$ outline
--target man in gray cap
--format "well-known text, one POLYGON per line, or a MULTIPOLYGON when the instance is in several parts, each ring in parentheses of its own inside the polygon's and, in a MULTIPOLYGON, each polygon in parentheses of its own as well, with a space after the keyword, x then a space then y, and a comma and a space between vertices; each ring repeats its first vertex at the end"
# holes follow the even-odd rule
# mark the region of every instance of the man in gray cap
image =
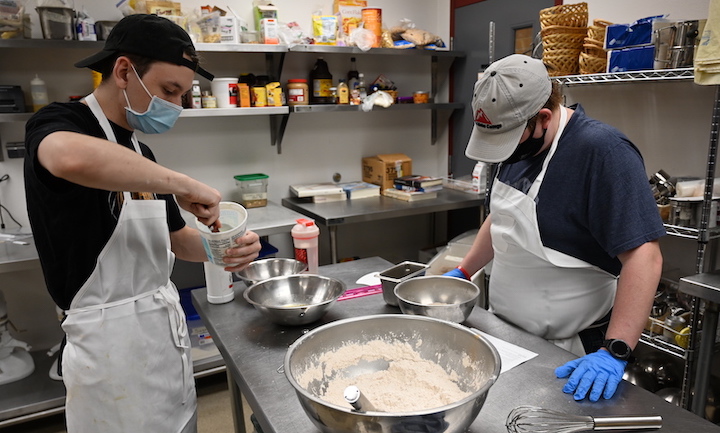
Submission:
POLYGON ((562 390, 580 400, 587 396, 592 401, 613 396, 647 320, 662 271, 662 257, 657 239, 666 234, 648 182, 640 152, 623 134, 612 127, 587 117, 580 106, 564 107, 558 84, 552 82, 542 61, 522 55, 511 55, 491 64, 475 85, 472 103, 474 126, 466 151, 468 158, 491 163, 501 163, 491 189, 489 215, 482 225, 470 251, 458 267, 445 275, 468 278, 490 263, 489 306, 496 315, 579 356, 555 371, 558 377, 570 377, 562 390))
MULTIPOLYGON (((188 34, 173 22, 155 15, 137 14, 122 19, 111 31, 102 51, 76 64, 102 73, 102 84, 81 102, 50 104, 31 117, 26 126, 25 182, 28 213, 48 290, 58 306, 66 312, 62 327, 66 335, 61 357, 62 375, 67 390, 66 415, 68 432, 196 432, 196 398, 188 332, 177 289, 169 279, 175 257, 198 263, 208 260, 198 230, 186 225, 179 208, 190 212, 202 223, 218 229, 220 193, 201 182, 157 164, 150 149, 136 139, 135 129, 150 134, 170 130, 181 111, 181 96, 190 89, 195 72, 211 80, 213 76, 199 66, 197 56, 188 34)), ((249 231, 225 255, 226 271, 239 271, 257 257, 260 247, 258 235, 249 231)))

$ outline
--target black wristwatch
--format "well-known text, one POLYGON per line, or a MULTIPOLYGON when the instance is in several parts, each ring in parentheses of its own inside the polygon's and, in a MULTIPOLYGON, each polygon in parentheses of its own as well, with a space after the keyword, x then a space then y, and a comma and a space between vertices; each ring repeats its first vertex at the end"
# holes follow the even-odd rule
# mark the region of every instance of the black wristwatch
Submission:
POLYGON ((628 344, 624 341, 620 339, 609 339, 603 341, 603 345, 614 358, 632 363, 634 361, 634 357, 632 355, 632 350, 628 344))

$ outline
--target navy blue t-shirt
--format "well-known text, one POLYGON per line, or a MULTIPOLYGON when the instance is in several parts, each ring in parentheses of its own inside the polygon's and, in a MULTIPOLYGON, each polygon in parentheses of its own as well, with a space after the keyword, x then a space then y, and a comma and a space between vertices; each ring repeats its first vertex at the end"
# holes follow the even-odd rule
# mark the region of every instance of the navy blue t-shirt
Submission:
MULTIPOLYGON (((556 152, 550 162, 536 199, 539 229, 543 245, 547 247, 587 262, 617 276, 622 268, 617 255, 659 238, 666 233, 650 188, 641 154, 625 135, 613 127, 586 116, 581 106, 577 105, 560 138, 556 152)), ((512 164, 500 165, 497 180, 526 193, 540 172, 548 151, 538 156, 512 164)))

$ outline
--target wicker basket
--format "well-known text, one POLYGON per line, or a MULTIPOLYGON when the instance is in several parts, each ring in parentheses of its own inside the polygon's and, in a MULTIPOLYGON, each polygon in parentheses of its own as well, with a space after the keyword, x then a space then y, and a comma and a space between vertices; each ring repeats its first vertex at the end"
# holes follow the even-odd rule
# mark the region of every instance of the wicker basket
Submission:
POLYGON ((606 31, 607 26, 613 24, 609 22, 595 19, 592 25, 588 26, 587 38, 599 41, 603 41, 600 43, 604 43, 606 31))
POLYGON ((593 20, 593 26, 603 27, 605 27, 614 24, 608 21, 597 19, 593 20))
POLYGON ((547 56, 559 56, 576 57, 580 55, 581 49, 555 49, 551 48, 543 48, 543 60, 547 56))
POLYGON ((583 52, 594 57, 597 57, 604 58, 607 56, 606 52, 603 48, 593 44, 585 44, 584 43, 582 52, 583 52))
POLYGON ((557 76, 574 75, 578 74, 579 68, 579 55, 563 55, 543 54, 542 60, 548 67, 548 74, 551 76, 557 76))
POLYGON ((593 45, 599 48, 604 48, 604 44, 603 41, 601 41, 589 38, 585 38, 583 42, 583 45, 593 45))
POLYGON ((578 27, 566 26, 554 25, 546 27, 541 30, 541 36, 543 37, 561 34, 566 35, 582 35, 582 37, 587 37, 587 27, 578 27))
POLYGON ((552 26, 587 27, 588 21, 588 8, 587 3, 581 3, 560 5, 540 10, 540 21, 542 29, 552 26))
POLYGON ((601 73, 606 71, 607 65, 607 57, 598 57, 582 52, 581 51, 579 59, 579 70, 580 74, 588 74, 601 73))
POLYGON ((553 47, 556 49, 581 49, 587 34, 585 28, 578 28, 559 26, 552 26, 542 31, 541 36, 543 47, 553 47))

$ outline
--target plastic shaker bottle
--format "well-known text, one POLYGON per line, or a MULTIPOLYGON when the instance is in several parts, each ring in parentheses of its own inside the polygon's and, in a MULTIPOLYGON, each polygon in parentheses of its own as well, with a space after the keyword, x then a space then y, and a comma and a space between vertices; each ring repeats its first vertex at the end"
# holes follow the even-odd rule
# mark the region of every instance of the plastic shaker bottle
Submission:
POLYGON ((307 264, 307 272, 311 274, 317 274, 318 270, 318 239, 320 231, 313 220, 307 219, 298 219, 296 225, 292 228, 291 233, 293 239, 295 259, 307 264))

